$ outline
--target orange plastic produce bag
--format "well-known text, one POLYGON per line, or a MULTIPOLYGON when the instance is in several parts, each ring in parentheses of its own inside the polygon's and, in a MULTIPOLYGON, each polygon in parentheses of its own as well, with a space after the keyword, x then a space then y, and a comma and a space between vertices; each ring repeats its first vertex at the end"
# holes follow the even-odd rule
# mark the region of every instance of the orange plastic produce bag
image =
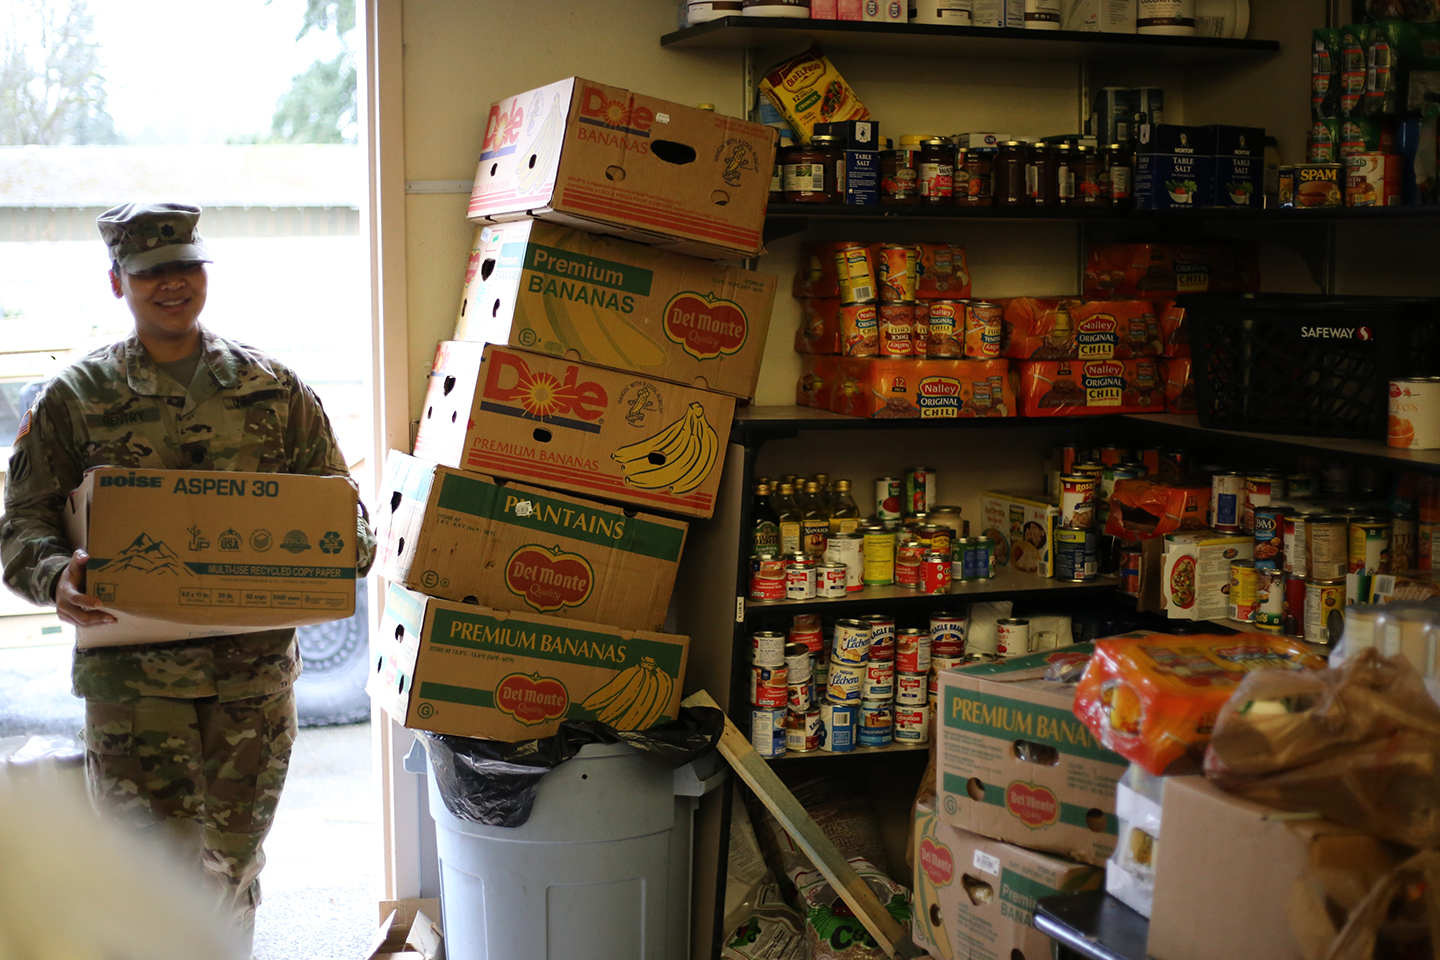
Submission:
POLYGON ((1228 636, 1210 635, 1173 636, 1161 634, 1133 634, 1099 641, 1078 687, 1073 710, 1102 745, 1157 775, 1199 770, 1218 713, 1239 683, 1252 671, 1271 669, 1324 669, 1325 661, 1294 641, 1265 633, 1243 633, 1228 636))

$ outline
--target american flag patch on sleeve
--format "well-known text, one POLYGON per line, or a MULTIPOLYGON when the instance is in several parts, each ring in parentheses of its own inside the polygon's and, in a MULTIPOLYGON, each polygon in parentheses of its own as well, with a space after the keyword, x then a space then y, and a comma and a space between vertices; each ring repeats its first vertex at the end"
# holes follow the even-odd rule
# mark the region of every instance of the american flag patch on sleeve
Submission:
POLYGON ((26 435, 30 428, 32 416, 31 411, 27 410, 21 418, 15 439, 18 440, 26 435))

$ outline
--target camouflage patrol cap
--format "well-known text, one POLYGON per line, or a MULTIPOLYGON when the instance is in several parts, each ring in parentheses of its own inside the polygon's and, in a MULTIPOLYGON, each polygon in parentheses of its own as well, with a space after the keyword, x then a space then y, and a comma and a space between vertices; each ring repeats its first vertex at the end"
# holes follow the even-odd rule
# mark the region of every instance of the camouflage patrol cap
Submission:
POLYGON ((171 262, 214 262, 198 233, 197 224, 201 211, 199 207, 176 203, 130 203, 111 208, 97 218, 97 225, 112 260, 128 273, 143 272, 171 262))

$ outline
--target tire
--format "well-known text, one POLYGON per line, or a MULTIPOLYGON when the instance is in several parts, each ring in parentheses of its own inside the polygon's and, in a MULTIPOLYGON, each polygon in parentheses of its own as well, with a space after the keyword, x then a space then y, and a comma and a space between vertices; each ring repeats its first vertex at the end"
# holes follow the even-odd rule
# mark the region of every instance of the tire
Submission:
POLYGON ((356 612, 348 619, 301 627, 296 631, 304 669, 295 685, 299 724, 304 727, 350 724, 369 720, 371 705, 365 687, 369 672, 368 626, 368 593, 365 582, 357 583, 356 612))

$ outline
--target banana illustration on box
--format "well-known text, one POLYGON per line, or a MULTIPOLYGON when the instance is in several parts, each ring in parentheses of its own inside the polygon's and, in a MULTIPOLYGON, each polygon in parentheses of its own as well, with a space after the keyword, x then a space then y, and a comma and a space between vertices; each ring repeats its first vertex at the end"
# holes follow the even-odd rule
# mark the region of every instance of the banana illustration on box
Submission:
POLYGON ((673 688, 673 678, 658 668, 653 658, 644 656, 639 664, 620 672, 612 680, 585 699, 580 706, 595 713, 597 719, 619 730, 642 730, 652 726, 668 706, 673 688))
POLYGON ((681 494, 699 487, 709 475, 715 463, 719 450, 718 435, 705 418, 703 405, 693 401, 681 417, 664 428, 655 436, 621 448, 611 454, 611 458, 619 462, 627 483, 641 489, 656 489, 669 488, 672 493, 681 494))

